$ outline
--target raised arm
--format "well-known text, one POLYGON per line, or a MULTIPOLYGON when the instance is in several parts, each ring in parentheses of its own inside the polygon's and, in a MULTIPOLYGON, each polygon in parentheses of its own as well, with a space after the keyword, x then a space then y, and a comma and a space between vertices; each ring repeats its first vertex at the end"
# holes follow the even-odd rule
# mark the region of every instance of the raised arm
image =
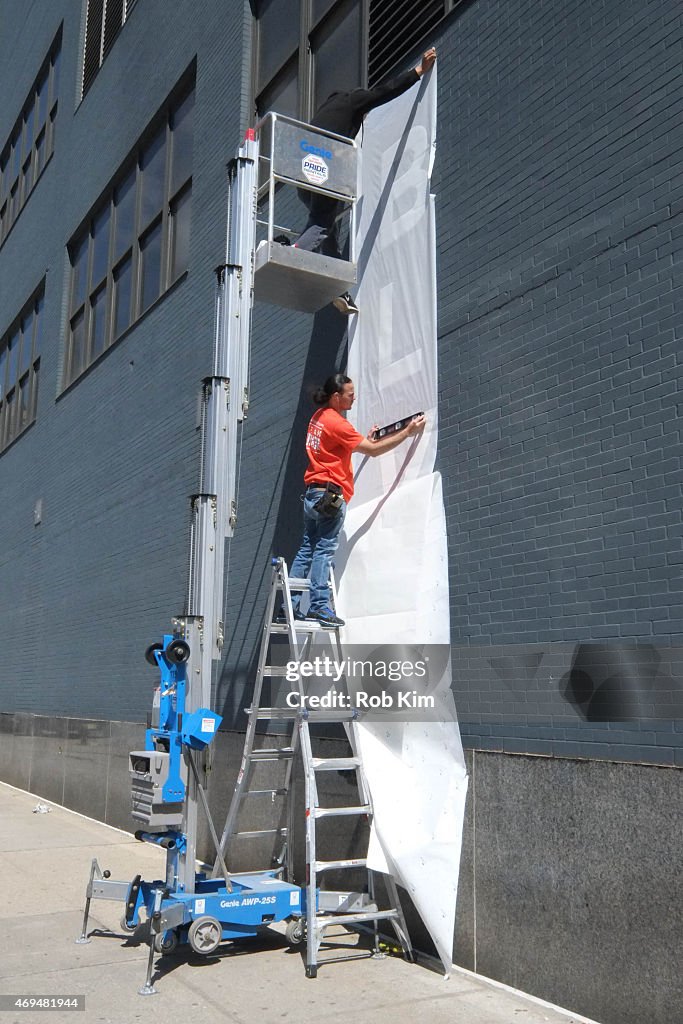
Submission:
POLYGON ((420 78, 430 70, 436 59, 436 50, 433 46, 424 53, 419 64, 414 68, 369 90, 356 89, 350 95, 352 106, 357 114, 365 115, 371 110, 395 98, 417 83, 420 78))
POLYGON ((377 440, 366 438, 355 448, 356 452, 373 457, 381 455, 394 449, 409 437, 417 434, 423 431, 427 421, 423 414, 414 418, 401 430, 393 434, 377 440))

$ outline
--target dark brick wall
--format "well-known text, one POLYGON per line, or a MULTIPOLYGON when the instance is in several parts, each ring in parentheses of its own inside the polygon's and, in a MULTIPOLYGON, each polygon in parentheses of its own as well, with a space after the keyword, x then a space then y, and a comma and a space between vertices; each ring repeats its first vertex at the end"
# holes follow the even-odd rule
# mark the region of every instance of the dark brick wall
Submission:
POLYGON ((149 642, 157 639, 185 604, 190 495, 197 487, 199 473, 196 400, 200 380, 212 367, 215 266, 222 261, 225 242, 225 165, 239 144, 246 121, 250 26, 240 4, 209 4, 198 17, 197 5, 187 0, 174 4, 172 14, 163 0, 138 2, 82 103, 79 99, 83 3, 60 0, 28 6, 2 3, 0 43, 0 139, 6 139, 57 29, 63 19, 61 84, 54 156, 0 251, 0 332, 4 330, 45 274, 45 331, 36 422, 0 459, 0 537, 0 611, 8 643, 0 670, 0 699, 3 709, 141 721, 149 710, 153 680, 140 656, 149 642), (82 378, 60 396, 60 368, 65 338, 66 244, 185 71, 197 60, 191 243, 189 272, 82 378), (42 524, 33 526, 33 508, 42 499, 42 524))
POLYGON ((683 640, 680 396, 683 295, 680 272, 683 221, 682 22, 680 5, 671 0, 519 3, 470 5, 447 30, 439 70, 439 134, 434 186, 438 199, 440 403, 440 467, 444 477, 450 550, 452 629, 464 741, 477 747, 674 761, 681 740, 661 702, 675 698, 680 719, 681 675, 639 678, 634 685, 659 706, 634 715, 625 694, 634 681, 622 672, 610 713, 631 721, 608 728, 598 709, 582 727, 585 709, 565 700, 566 675, 578 657, 596 689, 601 681, 598 645, 608 641, 628 656, 635 642, 649 644, 651 663, 683 640), (493 667, 496 657, 511 655, 534 670, 493 667), (474 686, 467 667, 477 660, 474 686))
MULTIPOLYGON (((681 13, 674 0, 494 4, 481 0, 461 6, 439 29, 439 137, 433 185, 437 197, 441 402, 440 467, 444 477, 449 532, 455 688, 466 744, 501 750, 676 762, 680 740, 674 722, 680 684, 675 646, 682 641, 680 433, 676 407, 682 298, 676 271, 681 225, 681 13), (604 668, 600 646, 614 644, 630 668, 604 668)), ((37 423, 0 458, 2 560, 0 603, 8 646, 0 674, 2 710, 144 720, 154 679, 139 656, 184 604, 189 495, 197 486, 196 394, 211 361, 215 265, 222 260, 225 224, 224 168, 248 119, 249 26, 240 6, 175 4, 172 18, 160 0, 139 2, 82 104, 77 101, 82 27, 80 5, 63 2, 30 8, 24 25, 0 38, 3 103, 0 138, 5 139, 60 22, 64 20, 61 98, 55 155, 0 252, 0 307, 4 328, 45 274, 47 345, 42 362, 37 423), (181 75, 195 59, 197 68, 191 260, 188 275, 67 393, 58 395, 65 329, 66 243, 181 75), (43 524, 32 525, 36 500, 43 500, 43 524)), ((238 533, 230 547, 226 658, 216 680, 216 703, 230 725, 239 722, 258 641, 268 559, 273 551, 291 557, 297 543, 306 391, 344 360, 344 325, 333 311, 310 317, 261 305, 254 314, 251 412, 244 428, 238 533)), ((1 4, 5 24, 14 5, 1 4)))

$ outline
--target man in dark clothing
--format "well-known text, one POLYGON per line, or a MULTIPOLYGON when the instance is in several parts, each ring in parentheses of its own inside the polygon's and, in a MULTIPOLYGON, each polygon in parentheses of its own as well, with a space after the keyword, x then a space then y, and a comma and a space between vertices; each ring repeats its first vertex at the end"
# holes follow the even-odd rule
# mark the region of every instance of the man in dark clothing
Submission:
POLYGON ((350 138, 354 138, 361 126, 363 119, 369 111, 397 97, 419 81, 419 80, 433 65, 437 56, 435 48, 430 48, 423 56, 420 64, 396 77, 371 89, 358 88, 351 91, 335 91, 320 105, 311 122, 314 125, 350 138))
MULTIPOLYGON (((323 102, 312 118, 313 125, 353 139, 358 132, 367 113, 397 97, 416 84, 425 73, 430 70, 436 59, 436 48, 431 48, 424 53, 419 65, 372 89, 355 89, 351 91, 335 91, 323 102)), ((309 216, 305 228, 293 245, 300 248, 340 258, 338 239, 339 223, 338 217, 344 207, 344 202, 301 189, 300 194, 309 209, 309 216)), ((332 301, 336 308, 348 315, 359 312, 350 295, 345 293, 332 301)))

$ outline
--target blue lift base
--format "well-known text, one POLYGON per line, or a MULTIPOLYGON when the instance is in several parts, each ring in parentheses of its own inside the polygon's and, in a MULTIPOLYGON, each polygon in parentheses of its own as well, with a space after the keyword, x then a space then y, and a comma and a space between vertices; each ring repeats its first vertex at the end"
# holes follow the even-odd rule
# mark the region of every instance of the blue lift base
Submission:
POLYGON ((132 931, 140 922, 139 913, 144 908, 151 923, 151 930, 157 952, 168 953, 183 943, 188 943, 195 952, 205 955, 213 953, 222 940, 256 937, 270 924, 294 917, 298 919, 304 912, 302 890, 297 886, 281 880, 276 870, 230 875, 231 890, 223 878, 210 878, 201 873, 196 875, 194 893, 169 891, 160 879, 150 882, 134 879, 126 904, 125 926, 132 931))

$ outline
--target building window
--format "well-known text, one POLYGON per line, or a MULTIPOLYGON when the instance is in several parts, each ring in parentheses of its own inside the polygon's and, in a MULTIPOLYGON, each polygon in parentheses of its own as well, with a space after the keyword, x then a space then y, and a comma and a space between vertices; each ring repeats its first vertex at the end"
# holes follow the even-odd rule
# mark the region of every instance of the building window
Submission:
POLYGON ((321 100, 320 92, 325 90, 325 96, 336 88, 353 88, 362 84, 362 28, 367 0, 261 0, 256 5, 257 56, 255 75, 256 105, 259 117, 271 110, 308 120, 321 100), (344 54, 343 61, 338 58, 339 52, 344 54))
POLYGON ((137 0, 87 0, 86 23, 83 69, 82 96, 86 93, 109 52, 123 25, 129 16, 137 0))
POLYGON ((464 0, 252 0, 256 18, 256 54, 254 88, 257 112, 260 117, 270 110, 309 121, 318 106, 335 90, 349 90, 367 84, 371 87, 418 55, 421 47, 432 44, 431 32, 437 24, 464 0))
POLYGON ((114 183, 102 197, 68 246, 71 271, 69 305, 70 311, 64 385, 69 385, 123 334, 187 269, 189 252, 194 89, 168 102, 114 178, 114 183))
POLYGON ((0 154, 0 244, 2 244, 41 175, 54 149, 55 127, 58 105, 59 79, 61 48, 61 28, 23 105, 22 110, 0 154))
POLYGON ((9 329, 0 339, 0 451, 6 449, 35 419, 36 414, 38 379, 43 328, 44 286, 43 281, 40 287, 24 307, 9 329))

